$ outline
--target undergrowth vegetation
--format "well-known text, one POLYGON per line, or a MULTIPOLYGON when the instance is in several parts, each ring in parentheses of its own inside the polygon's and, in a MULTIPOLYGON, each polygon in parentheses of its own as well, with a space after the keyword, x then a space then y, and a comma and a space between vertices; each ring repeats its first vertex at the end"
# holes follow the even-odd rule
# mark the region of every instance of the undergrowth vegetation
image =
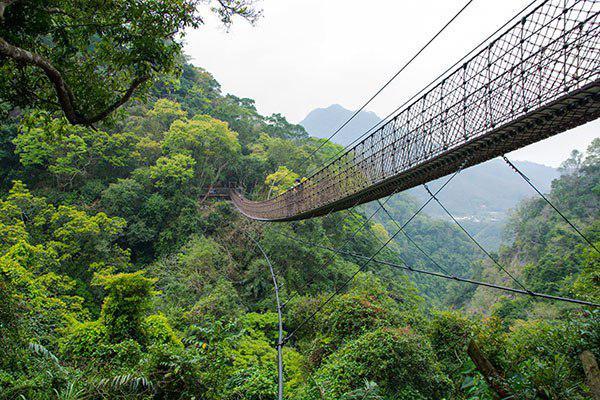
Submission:
MULTIPOLYGON (((351 240, 373 209, 365 208, 353 216, 342 212, 313 220, 269 225, 249 222, 226 202, 208 196, 210 188, 233 184, 257 199, 290 186, 294 180, 331 157, 340 147, 328 143, 306 166, 301 163, 322 142, 277 114, 265 118, 257 112, 252 100, 223 94, 210 73, 186 63, 180 81, 167 80, 154 86, 148 99, 133 101, 114 119, 91 128, 73 125, 56 113, 24 108, 1 124, 0 155, 0 399, 273 399, 276 395, 277 318, 273 288, 267 263, 247 237, 258 237, 276 269, 283 290, 285 331, 291 332, 354 273, 363 261, 327 250, 343 243, 348 253, 373 254, 392 226, 372 221, 351 240)), ((599 312, 584 307, 568 306, 456 283, 419 278, 385 265, 371 264, 342 293, 298 330, 284 348, 286 399, 495 399, 495 389, 470 358, 468 348, 474 342, 503 378, 514 399, 585 399, 589 392, 579 355, 586 350, 600 357, 599 312)), ((541 200, 528 200, 514 211, 508 239, 496 257, 533 290, 599 301, 599 257, 541 200)), ((600 141, 595 140, 585 157, 576 153, 566 164, 562 176, 554 182, 550 197, 599 247, 600 141)), ((450 224, 420 215, 410 227, 415 239, 454 274, 506 284, 505 276, 450 224)), ((414 267, 434 268, 402 239, 381 253, 381 259, 400 264, 399 254, 414 267)), ((398 195, 389 206, 396 219, 403 220, 419 206, 413 199, 398 195)))

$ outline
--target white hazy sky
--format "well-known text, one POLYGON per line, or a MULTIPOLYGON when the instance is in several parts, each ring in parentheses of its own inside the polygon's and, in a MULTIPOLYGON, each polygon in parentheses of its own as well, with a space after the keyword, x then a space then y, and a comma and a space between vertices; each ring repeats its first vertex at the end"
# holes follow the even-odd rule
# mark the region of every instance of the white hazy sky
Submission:
MULTIPOLYGON (((227 33, 214 18, 207 18, 207 24, 200 29, 188 32, 185 49, 194 64, 205 68, 212 73, 221 84, 224 92, 255 99, 257 108, 262 114, 281 113, 294 123, 301 121, 312 109, 337 103, 351 110, 358 108, 463 6, 466 0, 439 0, 417 1, 395 0, 264 0, 258 3, 265 13, 254 27, 239 19, 227 33)), ((379 96, 367 108, 382 117, 386 115, 456 61, 532 0, 475 0, 473 4, 407 69, 379 96)), ((572 149, 584 150, 594 138, 600 136, 600 119, 512 153, 512 158, 556 166, 567 157, 572 149)))

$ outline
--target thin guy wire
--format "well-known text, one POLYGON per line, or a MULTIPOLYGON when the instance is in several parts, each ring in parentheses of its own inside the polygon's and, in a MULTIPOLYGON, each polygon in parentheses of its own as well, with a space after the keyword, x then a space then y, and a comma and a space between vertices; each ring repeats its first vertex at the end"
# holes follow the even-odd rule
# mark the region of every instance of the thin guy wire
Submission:
MULTIPOLYGON (((302 291, 310 285, 316 276, 311 276, 302 286, 299 290, 296 290, 294 294, 283 303, 282 308, 283 308, 292 300, 296 297, 300 291, 302 291)), ((366 220, 364 225, 358 228, 354 233, 353 237, 361 230, 364 228, 369 221, 379 210, 376 210, 370 218, 366 220)), ((283 232, 278 229, 274 229, 274 232, 282 236, 292 239, 294 239, 294 237, 283 232)), ((353 209, 358 206, 360 201, 361 197, 355 204, 352 208, 343 210, 350 214, 352 216, 354 216, 353 209)), ((335 225, 334 231, 345 223, 343 218, 335 225)), ((323 247, 323 242, 327 239, 327 235, 323 235, 324 237, 319 240, 318 245, 323 247)), ((337 248, 342 249, 345 245, 349 238, 346 238, 343 244, 337 248)), ((326 268, 332 260, 329 260, 326 264, 319 269, 326 268)), ((355 218, 356 222, 360 223, 364 222, 355 218)), ((328 248, 335 252, 335 248, 328 248)), ((331 211, 325 216, 325 217, 331 214, 331 211)), ((393 196, 393 192, 389 197, 393 196)), ((301 240, 296 240, 301 242, 301 240)), ((298 221, 294 221, 293 223, 298 221)))
POLYGON ((434 194, 433 195, 428 186, 424 184, 425 189, 434 199, 446 213, 459 227, 478 247, 487 257, 491 260, 507 275, 525 291, 530 292, 524 285, 507 270, 477 241, 449 211, 434 194))
MULTIPOLYGON (((358 228, 353 233, 349 238, 344 239, 343 243, 337 249, 342 249, 349 241, 353 240, 356 236, 369 222, 379 210, 378 208, 376 211, 372 213, 370 217, 358 228)), ((318 269, 323 269, 327 267, 334 259, 338 254, 338 252, 334 252, 329 259, 318 269)), ((283 307, 284 307, 293 299, 298 295, 299 291, 296 291, 291 297, 284 302, 283 307)), ((305 290, 312 281, 312 277, 302 286, 301 290, 305 290)), ((384 202, 385 203, 395 194, 395 190, 394 193, 390 194, 384 202)))
MULTIPOLYGON (((322 238, 315 244, 311 242, 312 245, 333 251, 337 250, 331 247, 327 247, 323 244, 328 237, 324 234, 322 238)), ((274 232, 279 235, 296 241, 301 243, 305 243, 300 239, 298 239, 291 235, 285 233, 278 229, 273 229, 274 232)), ((352 210, 358 205, 356 205, 350 209, 344 209, 343 211, 347 212, 357 223, 361 224, 365 221, 357 218, 352 210)), ((300 292, 311 284, 315 277, 315 276, 311 276, 309 280, 304 283, 300 289, 300 292)), ((294 298, 297 297, 299 291, 295 291, 297 292, 284 302, 283 307, 288 303, 294 298)), ((342 218, 333 230, 334 231, 345 222, 342 218)), ((346 244, 343 244, 337 248, 339 249, 343 248, 346 244)), ((376 238, 380 243, 383 243, 382 239, 376 238)), ((339 254, 344 254, 344 252, 340 250, 339 254)), ((378 210, 373 214, 375 214, 380 210, 378 210)), ((359 230, 363 228, 360 226, 359 230)))
MULTIPOLYGON (((363 196, 360 196, 350 209, 344 210, 352 212, 355 208, 361 204, 361 200, 368 194, 364 194, 363 196)), ((301 291, 308 287, 315 277, 316 276, 312 276, 304 283, 300 289, 301 291)), ((299 291, 296 291, 293 295, 284 302, 283 307, 298 295, 299 291)), ((344 223, 344 219, 341 219, 335 226, 335 230, 339 229, 344 223)), ((333 213, 334 209, 335 208, 331 208, 327 214, 323 218, 322 216, 322 221, 333 213)), ((327 263, 323 265, 320 269, 326 268, 332 260, 331 258, 327 263)), ((294 229, 294 224, 297 224, 301 221, 292 221, 291 225, 294 229)), ((342 248, 350 238, 346 238, 344 242, 339 248, 342 248)), ((364 227, 360 226, 353 236, 353 237, 364 227)), ((324 235, 320 242, 321 243, 325 241, 328 238, 324 235)), ((387 198, 389 199, 393 194, 393 193, 387 198)), ((336 255, 334 254, 332 258, 336 255)))
MULTIPOLYGON (((308 281, 304 283, 300 289, 301 291, 308 287, 315 277, 315 276, 308 278, 308 281)), ((298 295, 299 291, 297 291, 283 303, 282 308, 283 308, 293 299, 298 295)), ((360 196, 351 208, 350 210, 352 210, 360 204, 360 202, 364 196, 360 196)), ((323 265, 320 269, 326 268, 336 255, 334 254, 330 260, 323 265)), ((333 212, 333 208, 323 217, 325 218, 329 216, 333 212)), ((343 218, 337 225, 336 223, 336 228, 342 225, 344 221, 343 222, 343 218)), ((297 227, 298 221, 293 221, 291 224, 293 229, 295 223, 297 227)), ((354 233, 354 237, 360 230, 364 227, 359 227, 357 231, 354 233)), ((346 245, 346 241, 345 241, 340 248, 346 245)), ((323 241, 327 238, 323 238, 322 241, 323 241)))
POLYGON ((600 253, 600 251, 591 240, 588 239, 568 218, 541 192, 524 173, 513 164, 507 157, 503 155, 504 161, 534 189, 546 203, 552 207, 563 219, 566 222, 578 233, 580 237, 590 245, 596 252, 600 253))
MULTIPOLYGON (((410 243, 412 243, 427 259, 439 269, 446 274, 450 275, 449 271, 443 267, 429 255, 426 251, 422 249, 422 247, 407 234, 403 228, 402 232, 410 243)), ((387 215, 390 220, 399 228, 401 227, 394 217, 390 214, 386 208, 382 204, 382 208, 387 215)))
MULTIPOLYGON (((435 39, 443 33, 450 24, 459 17, 462 13, 474 0, 469 0, 429 41, 428 41, 415 55, 414 55, 374 94, 339 127, 335 131, 301 162, 301 164, 296 168, 299 169, 308 161, 324 146, 335 136, 365 108, 369 104, 384 90, 429 46, 435 39)), ((284 177, 289 174, 289 171, 284 177)))
MULTIPOLYGON (((323 168, 327 166, 340 157, 338 157, 342 152, 346 153, 350 151, 350 147, 384 124, 395 114, 418 96, 428 89, 442 77, 462 62, 479 48, 502 30, 511 23, 526 10, 539 0, 533 0, 522 10, 518 12, 509 20, 471 50, 464 56, 449 67, 436 77, 427 85, 409 98, 383 119, 374 125, 360 136, 354 140, 323 163, 323 168)), ((536 9, 542 6, 550 0, 546 0, 536 7, 536 9)), ((309 173, 307 176, 313 176, 317 169, 313 169, 314 172, 309 173)))
POLYGON ((283 348, 284 344, 283 339, 283 333, 282 310, 279 295, 279 287, 274 269, 268 256, 258 241, 246 232, 244 232, 255 244, 258 248, 267 262, 269 267, 275 291, 278 319, 278 341, 277 345, 278 357, 278 400, 283 400, 283 348))
MULTIPOLYGON (((566 302, 595 307, 600 307, 600 304, 576 299, 557 296, 535 292, 529 292, 524 290, 486 282, 479 281, 467 278, 464 278, 453 275, 444 274, 433 271, 423 270, 411 267, 400 256, 400 259, 404 265, 399 264, 384 260, 374 259, 371 261, 377 264, 389 266, 395 268, 442 278, 444 279, 453 280, 496 289, 553 300, 566 302)), ((305 241, 304 240, 280 233, 280 234, 307 245, 328 250, 332 250, 332 248, 314 243, 305 241)), ((361 254, 344 251, 339 254, 363 259, 367 259, 370 257, 361 254)))
MULTIPOLYGON (((431 201, 431 196, 402 226, 398 231, 397 231, 364 263, 331 295, 323 302, 316 309, 311 315, 303 320, 291 333, 287 335, 285 340, 286 342, 303 326, 311 319, 315 317, 324 307, 348 285, 368 264, 373 259, 420 213, 431 201)), ((460 171, 462 169, 459 169, 451 175, 441 187, 437 189, 436 194, 445 188, 460 171)), ((391 195, 386 201, 391 198, 391 195)))

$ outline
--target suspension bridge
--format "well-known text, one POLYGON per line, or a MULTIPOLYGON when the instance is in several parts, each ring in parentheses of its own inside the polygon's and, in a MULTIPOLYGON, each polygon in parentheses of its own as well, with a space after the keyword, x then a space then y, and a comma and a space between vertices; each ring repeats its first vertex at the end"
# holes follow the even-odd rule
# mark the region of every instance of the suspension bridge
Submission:
MULTIPOLYGON (((377 199, 378 208, 335 248, 314 242, 302 242, 306 245, 331 251, 321 268, 326 268, 338 255, 355 259, 360 266, 306 317, 284 334, 282 311, 289 302, 312 283, 312 276, 283 302, 275 270, 266 252, 249 232, 244 233, 256 245, 267 262, 275 290, 279 327, 278 344, 278 399, 283 399, 283 348, 307 322, 312 319, 338 295, 370 264, 380 264, 406 271, 500 290, 505 292, 599 308, 598 303, 531 291, 481 245, 441 202, 437 195, 463 169, 499 156, 537 192, 594 251, 600 251, 504 154, 594 120, 600 116, 600 0, 546 0, 532 3, 470 53, 382 121, 306 178, 285 192, 263 201, 250 200, 237 188, 210 188, 207 197, 229 197, 237 209, 249 219, 266 222, 293 221, 323 216, 342 210, 353 216, 353 208, 377 199), (432 201, 436 201, 457 225, 502 272, 514 282, 515 287, 480 281, 454 275, 441 262, 434 259, 405 231, 406 226, 432 201), (371 255, 353 253, 344 249, 381 209, 397 228, 371 255), (398 223, 384 206, 394 194, 422 184, 430 197, 404 224, 398 223), (397 254, 400 264, 376 258, 401 232, 438 271, 413 268, 397 254), (425 183, 449 175, 445 182, 434 192, 425 183)), ((326 140, 332 138, 419 55, 474 0, 470 0, 451 20, 372 97, 326 140)), ((277 232, 294 241, 298 238, 277 232)))
POLYGON ((395 192, 402 191, 512 151, 596 119, 600 116, 600 2, 592 0, 556 0, 543 2, 484 45, 477 53, 439 79, 438 83, 386 121, 375 130, 295 187, 273 198, 262 201, 251 201, 235 189, 230 194, 233 203, 248 218, 265 221, 289 221, 315 217, 378 199, 395 192))

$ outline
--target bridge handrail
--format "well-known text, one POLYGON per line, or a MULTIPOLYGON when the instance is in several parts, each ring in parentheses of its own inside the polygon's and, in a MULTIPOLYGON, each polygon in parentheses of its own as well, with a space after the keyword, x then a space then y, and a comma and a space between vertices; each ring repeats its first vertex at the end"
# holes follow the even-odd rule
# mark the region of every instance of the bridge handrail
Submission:
POLYGON ((598 81, 600 70, 599 22, 600 2, 593 0, 547 0, 535 8, 489 43, 461 66, 454 69, 427 92, 411 103, 378 129, 312 175, 302 185, 269 200, 260 202, 245 201, 241 204, 249 215, 261 219, 289 219, 349 198, 430 161, 452 150, 481 139, 492 131, 550 105, 558 99, 580 90, 598 81))

